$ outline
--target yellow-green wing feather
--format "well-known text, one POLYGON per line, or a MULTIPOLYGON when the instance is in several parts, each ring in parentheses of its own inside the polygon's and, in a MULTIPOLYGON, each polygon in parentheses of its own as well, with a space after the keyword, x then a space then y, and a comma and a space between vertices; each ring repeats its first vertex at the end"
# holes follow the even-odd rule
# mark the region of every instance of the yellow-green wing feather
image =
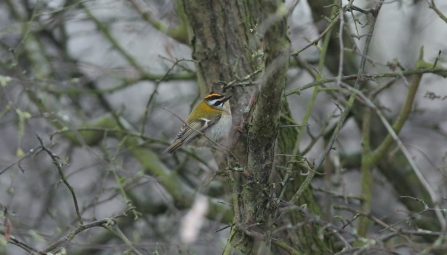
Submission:
POLYGON ((191 140, 201 134, 207 128, 211 126, 217 122, 220 118, 220 116, 217 116, 217 117, 211 120, 206 119, 204 118, 190 121, 184 124, 178 133, 175 140, 172 143, 165 151, 166 152, 172 153, 182 146, 186 144, 191 140))

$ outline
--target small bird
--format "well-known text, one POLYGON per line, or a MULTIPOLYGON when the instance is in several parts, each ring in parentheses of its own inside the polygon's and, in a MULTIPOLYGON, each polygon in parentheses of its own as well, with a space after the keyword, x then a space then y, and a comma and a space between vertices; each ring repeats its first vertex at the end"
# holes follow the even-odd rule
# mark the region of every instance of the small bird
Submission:
POLYGON ((176 137, 169 147, 164 152, 172 153, 184 145, 199 147, 210 147, 215 148, 218 143, 228 139, 232 124, 232 119, 230 105, 228 100, 232 97, 230 96, 226 96, 216 93, 210 93, 193 109, 178 133, 176 137))

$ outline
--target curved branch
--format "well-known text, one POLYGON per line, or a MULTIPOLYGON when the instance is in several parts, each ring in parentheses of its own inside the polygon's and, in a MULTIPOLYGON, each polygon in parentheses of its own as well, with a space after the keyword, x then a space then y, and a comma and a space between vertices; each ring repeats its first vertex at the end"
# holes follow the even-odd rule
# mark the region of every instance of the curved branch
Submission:
MULTIPOLYGON (((364 80, 373 80, 381 78, 392 77, 399 77, 409 75, 422 74, 427 73, 431 73, 439 75, 447 79, 447 68, 443 67, 433 68, 425 66, 423 68, 415 69, 398 72, 383 73, 373 74, 364 74, 360 77, 364 80)), ((328 83, 336 82, 340 77, 333 77, 331 78, 327 78, 316 81, 305 85, 299 88, 291 90, 285 93, 285 96, 289 96, 293 94, 299 94, 303 91, 309 88, 320 85, 328 83)), ((341 81, 348 81, 357 80, 359 76, 356 74, 351 75, 341 76, 341 81)))
POLYGON ((140 0, 128 0, 135 8, 139 13, 143 19, 149 23, 155 28, 170 37, 183 44, 188 44, 188 31, 186 25, 183 21, 175 28, 171 28, 166 24, 159 20, 153 17, 152 13, 144 2, 140 0))

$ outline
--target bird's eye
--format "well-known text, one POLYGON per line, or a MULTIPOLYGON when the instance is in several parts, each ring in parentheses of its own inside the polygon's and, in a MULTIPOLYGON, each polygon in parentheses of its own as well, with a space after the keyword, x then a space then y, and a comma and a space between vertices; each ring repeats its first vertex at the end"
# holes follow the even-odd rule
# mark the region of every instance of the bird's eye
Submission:
POLYGON ((218 106, 222 104, 222 101, 217 101, 212 105, 217 106, 218 106))

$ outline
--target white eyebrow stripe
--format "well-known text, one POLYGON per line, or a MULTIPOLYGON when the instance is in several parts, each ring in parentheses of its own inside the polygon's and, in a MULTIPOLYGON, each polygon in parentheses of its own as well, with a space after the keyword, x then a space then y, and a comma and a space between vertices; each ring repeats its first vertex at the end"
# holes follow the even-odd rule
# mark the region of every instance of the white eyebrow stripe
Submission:
POLYGON ((209 105, 213 105, 213 107, 216 102, 221 102, 222 104, 222 100, 220 99, 212 99, 214 100, 209 100, 208 103, 209 105))

